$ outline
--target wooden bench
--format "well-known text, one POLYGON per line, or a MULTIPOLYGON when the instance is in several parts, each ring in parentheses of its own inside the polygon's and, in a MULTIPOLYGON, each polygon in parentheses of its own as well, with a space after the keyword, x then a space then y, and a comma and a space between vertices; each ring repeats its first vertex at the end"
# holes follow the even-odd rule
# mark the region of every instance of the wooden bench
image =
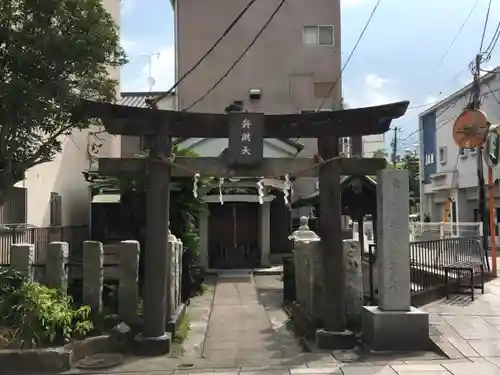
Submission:
POLYGON ((449 296, 449 272, 457 271, 458 275, 457 281, 459 283, 456 285, 457 289, 454 293, 461 294, 470 294, 472 300, 474 300, 474 289, 481 289, 481 293, 484 294, 484 265, 482 261, 478 260, 479 261, 456 261, 452 263, 448 264, 443 267, 445 275, 445 295, 447 299, 449 296), (470 284, 460 284, 460 273, 462 272, 469 274, 470 278, 470 284), (475 278, 479 273, 480 279, 480 284, 475 284, 475 278), (470 292, 462 289, 460 288, 465 288, 470 289, 470 292))

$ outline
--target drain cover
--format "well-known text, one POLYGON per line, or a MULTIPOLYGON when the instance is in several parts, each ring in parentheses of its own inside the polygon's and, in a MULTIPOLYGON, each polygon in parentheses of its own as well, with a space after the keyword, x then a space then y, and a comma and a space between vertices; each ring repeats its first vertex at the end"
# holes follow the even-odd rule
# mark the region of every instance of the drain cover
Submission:
POLYGON ((181 368, 193 368, 194 366, 194 364, 180 364, 176 367, 181 368))
POLYGON ((117 366, 123 363, 124 359, 121 354, 111 353, 103 353, 99 354, 96 354, 85 358, 79 361, 76 367, 80 369, 105 369, 117 366))

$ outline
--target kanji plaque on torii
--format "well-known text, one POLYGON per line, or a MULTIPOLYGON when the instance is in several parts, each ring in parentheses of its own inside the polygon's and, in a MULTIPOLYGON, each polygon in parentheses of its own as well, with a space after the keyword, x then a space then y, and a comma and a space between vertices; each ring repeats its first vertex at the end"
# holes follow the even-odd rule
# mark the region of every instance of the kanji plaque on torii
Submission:
POLYGON ((257 166, 261 164, 263 160, 263 133, 264 115, 255 113, 231 113, 229 123, 229 140, 227 160, 229 165, 235 167, 239 166, 244 167, 248 167, 257 166))
POLYGON ((343 264, 340 181, 340 175, 372 175, 386 166, 386 159, 364 158, 339 158, 339 138, 385 133, 389 129, 391 121, 405 114, 409 103, 405 101, 378 106, 337 111, 279 115, 267 115, 251 113, 208 114, 129 107, 88 101, 83 101, 73 115, 101 118, 109 134, 153 137, 155 146, 148 159, 130 158, 126 159, 106 158, 99 160, 99 174, 106 176, 118 175, 122 172, 147 174, 147 214, 144 297, 143 317, 144 321, 142 344, 156 354, 162 354, 161 340, 165 340, 165 317, 167 313, 165 280, 169 270, 165 257, 168 241, 166 236, 169 218, 169 191, 170 175, 187 176, 200 174, 221 179, 233 177, 319 177, 321 218, 320 223, 324 288, 324 305, 322 334, 326 333, 336 349, 352 343, 353 334, 346 329, 345 304, 345 272, 343 264), (171 159, 171 137, 229 138, 229 149, 226 157, 179 158, 171 159), (263 138, 317 138, 319 156, 315 158, 275 158, 263 159, 263 138))

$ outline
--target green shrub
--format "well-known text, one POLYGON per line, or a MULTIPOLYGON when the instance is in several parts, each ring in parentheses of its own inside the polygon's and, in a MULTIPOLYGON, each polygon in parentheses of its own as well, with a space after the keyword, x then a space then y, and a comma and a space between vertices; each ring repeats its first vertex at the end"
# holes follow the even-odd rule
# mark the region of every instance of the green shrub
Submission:
POLYGON ((173 337, 174 342, 178 344, 182 344, 187 338, 191 328, 190 320, 189 315, 185 314, 180 321, 174 334, 174 339, 173 337))
POLYGON ((83 337, 92 330, 93 324, 89 319, 90 309, 87 305, 75 309, 72 305, 72 300, 63 291, 47 287, 38 283, 29 281, 17 272, 11 269, 1 269, 0 274, 0 324, 4 327, 4 331, 11 335, 10 343, 6 345, 6 334, 3 335, 4 341, 3 345, 12 347, 31 348, 63 344, 68 342, 73 338, 83 337))

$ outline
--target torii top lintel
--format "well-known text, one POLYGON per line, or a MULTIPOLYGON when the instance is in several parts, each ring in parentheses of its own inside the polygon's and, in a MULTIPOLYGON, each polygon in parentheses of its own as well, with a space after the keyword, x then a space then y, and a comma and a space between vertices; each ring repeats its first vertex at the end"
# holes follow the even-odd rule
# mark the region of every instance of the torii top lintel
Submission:
MULTIPOLYGON (((185 112, 132 107, 92 101, 82 100, 73 113, 78 117, 101 118, 108 133, 119 135, 140 136, 161 134, 176 137, 228 138, 231 114, 220 114, 185 112)), ((264 115, 264 123, 263 136, 267 138, 317 138, 325 136, 335 136, 342 137, 379 134, 387 132, 390 126, 391 121, 404 115, 409 105, 409 101, 403 101, 377 106, 336 111, 329 111, 298 114, 264 115)))

